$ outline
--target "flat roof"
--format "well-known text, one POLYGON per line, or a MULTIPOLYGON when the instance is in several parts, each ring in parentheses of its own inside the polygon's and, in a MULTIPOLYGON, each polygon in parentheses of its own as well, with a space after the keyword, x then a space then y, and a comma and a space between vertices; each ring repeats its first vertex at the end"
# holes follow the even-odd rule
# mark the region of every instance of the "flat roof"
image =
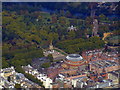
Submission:
POLYGON ((116 65, 117 65, 119 64, 115 62, 110 60, 98 60, 100 61, 95 61, 91 62, 92 64, 98 67, 108 67, 116 65))

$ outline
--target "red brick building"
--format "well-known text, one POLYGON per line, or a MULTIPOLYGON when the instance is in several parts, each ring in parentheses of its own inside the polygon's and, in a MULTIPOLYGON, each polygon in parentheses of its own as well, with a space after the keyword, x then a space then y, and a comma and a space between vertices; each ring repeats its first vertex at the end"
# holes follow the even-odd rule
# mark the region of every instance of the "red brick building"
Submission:
POLYGON ((82 56, 81 56, 78 54, 70 54, 65 58, 64 63, 65 64, 66 64, 68 68, 78 68, 78 66, 85 65, 86 64, 86 60, 83 59, 82 56))

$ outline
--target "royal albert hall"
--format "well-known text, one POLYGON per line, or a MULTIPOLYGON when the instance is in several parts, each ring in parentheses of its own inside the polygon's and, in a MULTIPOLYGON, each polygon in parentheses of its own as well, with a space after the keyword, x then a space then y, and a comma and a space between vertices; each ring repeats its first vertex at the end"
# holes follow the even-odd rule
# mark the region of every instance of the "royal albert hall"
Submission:
MULTIPOLYGON (((85 61, 82 56, 78 54, 70 54, 67 56, 66 57, 64 61, 64 64, 66 64, 67 67, 72 68, 77 67, 83 65, 87 64, 86 63, 86 59, 85 61)), ((64 65, 64 66, 65 66, 66 65, 64 65)))

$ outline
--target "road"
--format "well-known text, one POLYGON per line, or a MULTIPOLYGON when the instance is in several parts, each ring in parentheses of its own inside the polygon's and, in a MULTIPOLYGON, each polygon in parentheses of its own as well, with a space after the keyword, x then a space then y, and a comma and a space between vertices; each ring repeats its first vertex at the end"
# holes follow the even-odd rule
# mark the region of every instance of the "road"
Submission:
POLYGON ((54 58, 54 60, 66 59, 64 58, 67 56, 62 56, 54 58))

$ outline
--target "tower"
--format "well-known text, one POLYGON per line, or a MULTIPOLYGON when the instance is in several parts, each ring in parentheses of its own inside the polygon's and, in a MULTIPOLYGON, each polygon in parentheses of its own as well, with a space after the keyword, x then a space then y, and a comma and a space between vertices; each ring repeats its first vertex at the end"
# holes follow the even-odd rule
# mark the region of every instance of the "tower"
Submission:
POLYGON ((52 40, 49 46, 49 49, 52 50, 53 50, 52 40))
POLYGON ((93 20, 93 25, 92 36, 98 36, 98 20, 96 19, 93 20))

